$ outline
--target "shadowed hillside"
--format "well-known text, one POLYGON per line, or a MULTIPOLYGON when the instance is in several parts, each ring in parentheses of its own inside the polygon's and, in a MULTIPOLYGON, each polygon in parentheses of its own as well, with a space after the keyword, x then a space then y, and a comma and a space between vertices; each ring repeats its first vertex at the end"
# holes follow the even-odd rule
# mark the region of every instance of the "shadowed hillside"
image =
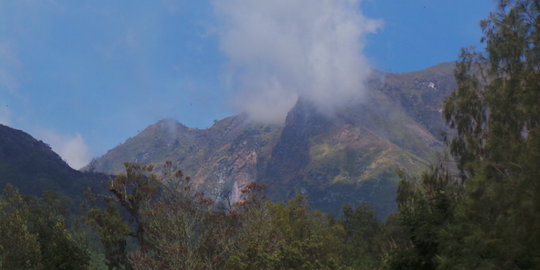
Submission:
POLYGON ((0 124, 0 186, 3 187, 6 183, 10 183, 17 187, 25 194, 41 195, 44 190, 51 190, 78 199, 82 198, 82 193, 86 188, 98 186, 105 176, 98 174, 85 173, 72 169, 61 157, 51 150, 50 146, 43 142, 35 139, 23 131, 17 130, 0 124))

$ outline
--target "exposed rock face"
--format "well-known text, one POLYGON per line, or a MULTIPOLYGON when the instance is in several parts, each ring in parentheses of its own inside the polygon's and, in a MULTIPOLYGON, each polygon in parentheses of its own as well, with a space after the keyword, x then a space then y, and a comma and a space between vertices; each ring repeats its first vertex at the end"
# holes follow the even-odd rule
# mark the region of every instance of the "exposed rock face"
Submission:
POLYGON ((242 151, 233 162, 231 171, 230 176, 232 178, 233 184, 229 198, 232 203, 240 202, 243 199, 240 190, 242 187, 252 182, 257 180, 257 152, 253 150, 249 152, 242 151))
POLYGON ((267 196, 275 200, 285 200, 299 192, 307 194, 313 206, 323 210, 338 212, 342 204, 348 202, 353 204, 370 203, 383 217, 395 208, 395 191, 397 184, 396 168, 400 167, 413 172, 421 170, 436 150, 442 146, 438 133, 446 128, 440 114, 443 99, 454 86, 452 64, 443 64, 426 70, 413 73, 397 74, 376 73, 370 83, 371 89, 364 102, 342 108, 330 116, 324 115, 302 98, 289 113, 283 126, 263 125, 249 122, 245 115, 229 117, 204 130, 188 128, 172 120, 162 120, 110 151, 87 166, 86 170, 115 174, 122 172, 124 162, 150 163, 159 164, 168 160, 193 178, 196 187, 218 201, 229 203, 241 200, 241 188, 254 180, 268 185, 267 196))

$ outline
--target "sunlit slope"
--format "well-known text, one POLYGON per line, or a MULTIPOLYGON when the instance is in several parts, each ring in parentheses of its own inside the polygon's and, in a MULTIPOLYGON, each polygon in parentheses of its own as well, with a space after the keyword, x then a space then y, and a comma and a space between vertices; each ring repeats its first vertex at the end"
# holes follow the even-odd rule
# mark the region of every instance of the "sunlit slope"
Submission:
POLYGON ((209 129, 191 129, 173 120, 163 120, 150 126, 139 134, 113 149, 87 166, 86 170, 115 174, 122 172, 124 162, 161 164, 168 160, 193 178, 195 185, 214 199, 225 202, 233 202, 241 197, 240 188, 251 181, 257 181, 268 185, 267 195, 272 199, 284 200, 301 191, 309 196, 312 204, 322 210, 337 211, 344 202, 371 204, 383 215, 395 209, 394 200, 397 183, 396 169, 400 168, 413 173, 421 170, 443 145, 436 135, 445 127, 438 110, 445 95, 453 85, 451 64, 444 64, 426 70, 413 73, 395 74, 375 73, 369 84, 368 94, 359 102, 339 109, 333 114, 321 114, 311 103, 301 98, 288 114, 285 124, 280 126, 251 123, 246 115, 233 116, 217 122, 209 129))

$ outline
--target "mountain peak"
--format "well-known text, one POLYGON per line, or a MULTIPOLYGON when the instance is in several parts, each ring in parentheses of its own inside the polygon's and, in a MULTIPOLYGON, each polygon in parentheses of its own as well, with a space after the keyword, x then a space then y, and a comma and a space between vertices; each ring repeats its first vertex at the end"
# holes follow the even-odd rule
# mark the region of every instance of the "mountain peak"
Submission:
POLYGON ((158 165, 168 161, 192 177, 194 186, 218 202, 238 200, 242 186, 254 181, 266 184, 268 197, 274 200, 286 200, 299 190, 308 195, 313 206, 322 210, 335 211, 345 202, 353 204, 366 203, 372 204, 382 217, 395 209, 394 197, 398 179, 394 172, 398 166, 414 172, 420 170, 433 152, 442 144, 434 136, 440 128, 445 128, 439 109, 442 100, 455 83, 448 63, 428 70, 414 73, 377 75, 363 102, 355 101, 335 109, 334 114, 325 114, 307 99, 300 97, 288 113, 284 125, 268 125, 252 122, 246 113, 225 118, 206 129, 191 129, 172 119, 161 120, 93 162, 96 171, 110 173, 122 173, 124 161, 158 165))
POLYGON ((161 120, 160 120, 154 124, 147 127, 147 129, 159 129, 166 132, 171 132, 171 133, 188 131, 193 130, 198 130, 193 128, 188 127, 174 119, 170 118, 166 118, 161 120))

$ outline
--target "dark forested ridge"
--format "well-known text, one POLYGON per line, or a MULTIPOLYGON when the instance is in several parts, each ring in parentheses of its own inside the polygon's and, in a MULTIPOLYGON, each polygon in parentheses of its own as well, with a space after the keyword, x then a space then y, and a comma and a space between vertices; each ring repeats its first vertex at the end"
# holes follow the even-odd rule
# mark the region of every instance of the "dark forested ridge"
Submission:
POLYGON ((0 197, 0 269, 87 269, 92 257, 84 240, 77 227, 81 224, 80 219, 77 215, 82 215, 79 205, 84 198, 84 192, 89 188, 103 191, 107 177, 101 174, 85 173, 72 169, 46 143, 37 140, 24 132, 0 124, 0 183, 2 190, 0 197))
MULTIPOLYGON (((127 151, 112 151, 102 160, 90 165, 118 170, 117 176, 107 181, 106 188, 87 192, 82 207, 83 214, 70 215, 61 196, 48 192, 39 197, 23 195, 18 188, 7 183, 0 197, 0 269, 348 269, 540 269, 540 98, 540 3, 532 0, 500 0, 497 11, 482 23, 486 52, 464 50, 454 68, 456 89, 445 98, 442 113, 449 126, 439 137, 444 140, 456 166, 449 166, 444 156, 426 165, 420 174, 401 169, 396 172, 397 192, 390 195, 398 208, 383 221, 370 206, 353 201, 356 205, 342 204, 338 216, 315 210, 319 206, 309 196, 327 196, 314 192, 306 181, 325 181, 328 175, 345 178, 360 168, 347 158, 369 149, 366 145, 385 147, 423 159, 425 148, 415 140, 431 140, 437 136, 430 128, 431 116, 416 115, 418 108, 440 111, 428 103, 433 96, 430 91, 440 81, 419 79, 420 75, 397 75, 418 79, 388 79, 386 87, 370 96, 381 102, 392 102, 410 114, 390 121, 425 124, 428 135, 419 138, 401 137, 391 129, 374 108, 348 108, 331 121, 313 111, 310 104, 300 101, 289 115, 284 127, 247 125, 240 116, 222 120, 208 130, 193 130, 171 121, 164 121, 152 126, 122 146, 127 151), (167 147, 196 156, 213 156, 213 166, 231 172, 242 181, 231 194, 202 194, 200 187, 206 185, 199 176, 221 171, 181 171, 178 164, 188 167, 200 160, 187 158, 159 163, 157 159, 175 157, 175 151, 166 152, 167 147), (120 169, 107 159, 152 148, 138 142, 147 138, 159 154, 141 151, 134 161, 156 163, 151 165, 127 163, 120 169), (300 193, 283 195, 282 185, 300 182, 300 193), (268 174, 260 181, 250 181, 262 171, 268 174), (409 94, 396 91, 399 87, 412 87, 409 94), (283 196, 279 203, 271 200, 276 193, 283 196), (340 152, 343 145, 359 151, 340 152), (223 155, 214 156, 213 147, 218 147, 223 155), (426 88, 415 95, 415 84, 426 88), (208 148, 197 149, 204 141, 208 148), (383 141, 380 133, 388 132, 383 141)), ((67 176, 73 173, 44 143, 36 141, 26 134, 1 126, 0 132, 5 143, 1 152, 3 172, 11 172, 9 160, 36 162, 37 167, 56 168, 67 176), (42 161, 34 156, 48 157, 46 164, 42 161)), ((24 192, 36 192, 30 189, 14 173, 13 178, 24 192)), ((222 170, 222 184, 232 179, 222 170)), ((438 73, 445 65, 432 68, 430 72, 438 73)))
POLYGON ((14 129, 4 125, 0 125, 0 185, 3 187, 6 183, 10 183, 18 188, 25 194, 40 195, 44 191, 51 190, 71 196, 81 197, 85 189, 96 186, 97 182, 104 182, 105 178, 103 175, 88 173, 83 173, 73 169, 57 154, 46 143, 36 140, 30 135, 20 130, 14 129))

